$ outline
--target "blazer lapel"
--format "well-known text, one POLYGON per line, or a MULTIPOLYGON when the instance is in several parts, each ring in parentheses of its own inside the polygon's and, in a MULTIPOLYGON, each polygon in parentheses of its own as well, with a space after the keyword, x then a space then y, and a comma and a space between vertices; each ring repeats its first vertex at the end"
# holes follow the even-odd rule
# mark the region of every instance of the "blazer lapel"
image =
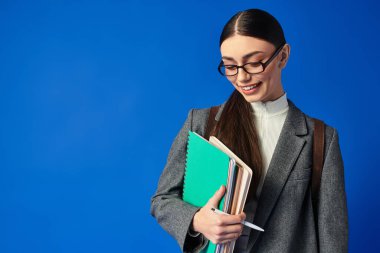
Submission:
MULTIPOLYGON (((278 143, 277 143, 264 181, 253 222, 257 225, 264 228, 267 221, 277 201, 279 196, 296 161, 305 143, 304 139, 300 137, 308 134, 305 116, 295 105, 289 98, 288 100, 289 110, 279 137, 278 143)), ((255 230, 251 230, 249 241, 248 249, 251 249, 261 232, 255 230)), ((215 117, 215 120, 219 120, 225 104, 223 103, 215 117)))
MULTIPOLYGON (((307 128, 304 114, 288 99, 289 110, 279 137, 278 143, 277 143, 266 175, 262 189, 258 202, 258 204, 254 218, 254 224, 264 228, 267 221, 275 205, 291 171, 305 143, 305 140, 298 136, 307 135, 307 128)), ((255 230, 251 230, 248 247, 250 250, 260 234, 261 233, 255 230)))

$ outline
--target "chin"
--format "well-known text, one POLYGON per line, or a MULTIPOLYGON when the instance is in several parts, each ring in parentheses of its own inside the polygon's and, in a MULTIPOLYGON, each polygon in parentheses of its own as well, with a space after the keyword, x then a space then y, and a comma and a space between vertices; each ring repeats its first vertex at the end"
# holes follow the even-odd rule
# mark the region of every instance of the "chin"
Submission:
POLYGON ((249 103, 262 101, 262 97, 260 96, 247 96, 243 94, 242 94, 246 101, 249 102, 249 103))
POLYGON ((263 99, 265 99, 265 88, 262 84, 262 87, 259 87, 259 90, 258 90, 252 94, 245 94, 238 86, 234 85, 235 89, 243 96, 246 101, 250 103, 255 102, 263 101, 263 99))

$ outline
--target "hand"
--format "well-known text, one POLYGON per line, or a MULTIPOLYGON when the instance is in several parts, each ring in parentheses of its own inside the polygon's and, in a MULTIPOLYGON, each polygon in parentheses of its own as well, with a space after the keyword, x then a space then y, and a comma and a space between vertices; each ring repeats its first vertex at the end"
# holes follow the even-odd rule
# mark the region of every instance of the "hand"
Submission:
POLYGON ((219 203, 224 194, 226 189, 225 186, 221 186, 217 192, 210 198, 206 205, 199 210, 194 216, 192 224, 192 227, 195 232, 200 232, 208 239, 215 244, 224 243, 235 240, 240 236, 244 226, 240 223, 246 218, 245 212, 238 215, 231 215, 217 214, 212 211, 211 208, 218 208, 219 203))

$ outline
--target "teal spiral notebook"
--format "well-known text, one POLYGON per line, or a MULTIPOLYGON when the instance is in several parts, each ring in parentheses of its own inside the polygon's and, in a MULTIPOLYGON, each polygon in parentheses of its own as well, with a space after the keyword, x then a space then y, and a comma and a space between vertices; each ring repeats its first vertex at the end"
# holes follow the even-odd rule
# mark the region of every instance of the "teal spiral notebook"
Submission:
MULTIPOLYGON (((228 155, 215 147, 202 137, 193 132, 189 131, 186 162, 183 191, 183 200, 195 206, 200 207, 204 206, 207 202, 215 193, 219 189, 221 185, 227 185, 229 166, 230 159, 228 155)), ((206 248, 201 252, 206 253, 214 253, 216 248, 215 244, 209 242, 206 248)), ((224 196, 219 205, 219 210, 223 210, 224 200, 224 196)))

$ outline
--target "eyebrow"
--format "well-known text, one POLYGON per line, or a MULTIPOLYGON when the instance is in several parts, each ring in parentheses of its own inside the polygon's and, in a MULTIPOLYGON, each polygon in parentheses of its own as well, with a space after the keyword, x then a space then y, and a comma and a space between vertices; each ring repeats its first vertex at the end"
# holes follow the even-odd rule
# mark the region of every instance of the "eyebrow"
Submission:
MULTIPOLYGON (((242 57, 242 59, 246 60, 248 58, 252 56, 260 53, 265 53, 262 51, 254 51, 252 52, 247 54, 242 57)), ((234 60, 234 58, 226 56, 223 56, 222 59, 230 60, 234 60)))

